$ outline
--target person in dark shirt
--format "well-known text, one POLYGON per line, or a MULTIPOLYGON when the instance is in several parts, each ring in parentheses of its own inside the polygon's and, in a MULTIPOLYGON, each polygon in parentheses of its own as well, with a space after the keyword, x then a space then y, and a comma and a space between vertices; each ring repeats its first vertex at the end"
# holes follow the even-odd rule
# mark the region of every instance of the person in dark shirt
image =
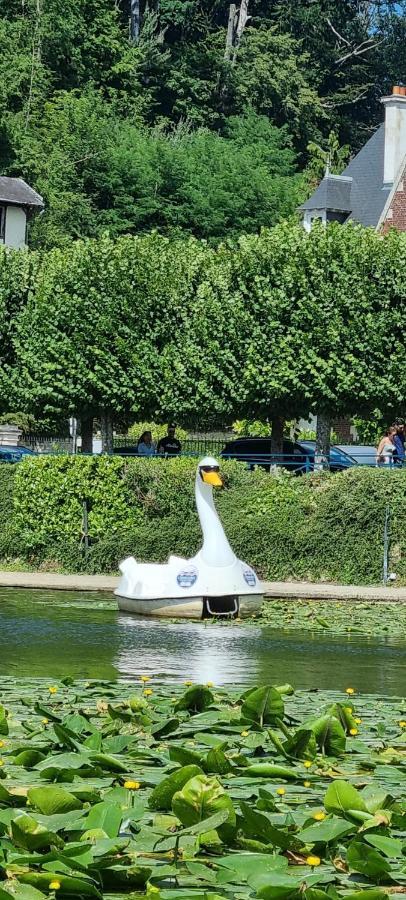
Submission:
POLYGON ((403 420, 399 419, 396 419, 394 426, 396 428, 396 432, 394 436, 394 442, 396 449, 395 463, 398 465, 404 465, 406 453, 405 452, 405 426, 403 420))
POLYGON ((169 456, 174 456, 180 454, 181 450, 181 443, 175 436, 176 426, 173 424, 168 425, 167 435, 159 440, 157 448, 157 454, 169 456))

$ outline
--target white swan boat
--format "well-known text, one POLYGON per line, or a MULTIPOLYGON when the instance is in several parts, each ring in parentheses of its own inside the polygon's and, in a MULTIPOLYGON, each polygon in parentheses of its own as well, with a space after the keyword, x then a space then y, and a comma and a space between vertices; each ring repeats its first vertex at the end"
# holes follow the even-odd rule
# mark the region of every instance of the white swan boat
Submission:
POLYGON ((216 510, 213 499, 213 487, 222 485, 218 463, 213 457, 205 457, 198 465, 196 474, 195 487, 196 504, 203 534, 203 545, 197 555, 190 559, 170 555, 167 564, 151 564, 137 563, 134 557, 127 558, 119 565, 121 576, 116 592, 120 609, 134 614, 167 617, 200 618, 224 616, 236 616, 245 617, 260 611, 263 597, 263 588, 256 574, 250 566, 238 559, 230 547, 216 510))

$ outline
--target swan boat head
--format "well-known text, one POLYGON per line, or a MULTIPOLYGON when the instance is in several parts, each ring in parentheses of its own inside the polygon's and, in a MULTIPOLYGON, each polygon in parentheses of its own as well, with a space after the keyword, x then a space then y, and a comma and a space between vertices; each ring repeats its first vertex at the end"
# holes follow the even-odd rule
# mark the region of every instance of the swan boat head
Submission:
POLYGON ((223 482, 220 476, 220 467, 218 461, 212 457, 208 456, 199 462, 197 473, 205 484, 211 485, 213 487, 223 487, 223 482))

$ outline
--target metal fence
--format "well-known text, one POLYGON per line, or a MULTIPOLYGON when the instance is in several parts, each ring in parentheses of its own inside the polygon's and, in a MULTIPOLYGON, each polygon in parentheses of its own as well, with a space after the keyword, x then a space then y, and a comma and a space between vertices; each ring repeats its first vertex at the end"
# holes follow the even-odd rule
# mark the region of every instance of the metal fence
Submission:
MULTIPOLYGON (((353 446, 333 447, 328 459, 321 458, 316 455, 314 442, 293 445, 289 452, 279 454, 271 453, 269 443, 263 448, 247 448, 250 439, 242 439, 240 448, 235 442, 235 437, 230 435, 196 434, 182 441, 181 455, 194 458, 211 455, 217 458, 238 460, 245 463, 250 468, 260 466, 269 470, 275 467, 282 467, 294 472, 307 473, 316 470, 328 469, 334 472, 356 466, 377 466, 375 448, 353 446), (227 441, 233 441, 233 446, 227 453, 227 441)), ((76 450, 74 441, 71 437, 54 435, 28 434, 21 441, 22 445, 39 454, 73 454, 76 450)), ((137 457, 137 442, 126 437, 116 436, 113 443, 113 454, 128 457, 137 457)), ((399 469, 402 465, 401 460, 380 461, 379 468, 399 469)), ((94 443, 93 453, 101 453, 101 441, 97 439, 94 443)), ((80 452, 80 445, 76 452, 80 452)))

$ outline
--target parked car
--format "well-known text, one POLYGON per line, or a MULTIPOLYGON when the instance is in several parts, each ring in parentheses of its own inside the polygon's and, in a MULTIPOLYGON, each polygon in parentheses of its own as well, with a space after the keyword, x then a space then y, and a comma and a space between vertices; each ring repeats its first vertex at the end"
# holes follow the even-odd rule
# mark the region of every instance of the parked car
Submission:
POLYGON ((138 445, 130 445, 114 446, 113 449, 113 454, 121 456, 138 456, 138 445))
POLYGON ((0 463, 2 462, 15 463, 21 461, 24 457, 28 456, 37 455, 34 451, 29 448, 22 446, 12 446, 2 445, 0 448, 0 463))
MULTIPOLYGON (((283 453, 278 455, 271 453, 271 438, 239 438, 226 444, 221 453, 222 458, 242 460, 251 466, 258 465, 267 469, 276 465, 287 469, 299 475, 314 470, 315 442, 311 441, 301 441, 283 440, 283 453)), ((356 464, 354 459, 338 447, 332 446, 330 452, 330 470, 334 472, 341 471, 356 464)))
POLYGON ((356 445, 339 445, 339 449, 345 453, 351 455, 357 465, 368 466, 376 466, 376 447, 367 445, 354 444, 356 445))

